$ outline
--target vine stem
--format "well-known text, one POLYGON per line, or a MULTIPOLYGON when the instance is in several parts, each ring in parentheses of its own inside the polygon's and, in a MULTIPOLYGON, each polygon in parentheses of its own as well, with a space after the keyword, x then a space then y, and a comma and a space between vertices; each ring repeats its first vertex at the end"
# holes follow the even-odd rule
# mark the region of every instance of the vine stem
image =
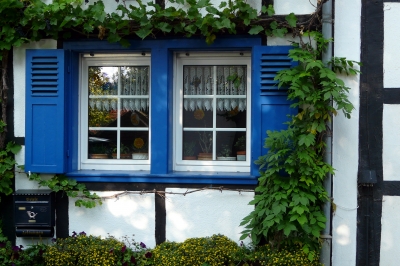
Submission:
MULTIPOLYGON (((7 121, 7 114, 6 110, 8 101, 8 92, 9 88, 7 82, 8 58, 9 54, 9 50, 2 50, 2 59, 1 64, 2 68, 1 79, 0 96, 1 106, 1 120, 5 122, 7 121)), ((0 150, 3 150, 5 147, 5 140, 7 132, 7 127, 4 127, 2 132, 0 132, 0 150)))

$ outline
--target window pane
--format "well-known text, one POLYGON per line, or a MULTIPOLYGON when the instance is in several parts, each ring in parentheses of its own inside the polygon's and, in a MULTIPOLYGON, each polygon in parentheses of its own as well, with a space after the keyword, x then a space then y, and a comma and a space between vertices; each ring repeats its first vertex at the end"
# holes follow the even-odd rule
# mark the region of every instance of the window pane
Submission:
POLYGON ((242 111, 239 111, 237 107, 235 109, 228 111, 217 111, 216 124, 218 129, 219 128, 246 128, 246 120, 247 114, 246 110, 242 111))
POLYGON ((89 129, 88 150, 88 157, 86 158, 93 159, 112 159, 111 155, 113 147, 113 140, 116 140, 117 136, 117 132, 115 131, 90 130, 89 129))
POLYGON ((183 134, 183 141, 182 160, 212 160, 212 151, 213 153, 212 144, 212 131, 184 131, 183 134))

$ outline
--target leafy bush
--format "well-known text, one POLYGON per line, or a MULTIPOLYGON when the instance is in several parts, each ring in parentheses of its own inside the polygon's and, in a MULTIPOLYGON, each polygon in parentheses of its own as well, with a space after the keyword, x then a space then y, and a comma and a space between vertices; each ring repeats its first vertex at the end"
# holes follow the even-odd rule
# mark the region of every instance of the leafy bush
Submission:
POLYGON ((239 265, 246 266, 274 266, 278 265, 287 266, 299 265, 312 266, 317 266, 322 265, 318 262, 319 254, 315 253, 313 262, 309 260, 308 256, 298 244, 290 247, 284 246, 279 249, 273 249, 270 245, 266 245, 258 247, 246 246, 242 244, 239 246, 233 241, 222 235, 213 235, 212 237, 198 238, 192 238, 188 239, 182 243, 170 242, 165 242, 157 246, 153 251, 154 265, 161 266, 173 266, 177 265, 184 266, 211 266, 224 265, 235 266, 239 265))
POLYGON ((233 256, 239 249, 237 244, 223 235, 214 235, 210 237, 196 238, 189 238, 182 243, 166 242, 159 245, 154 249, 154 261, 155 265, 165 266, 170 265, 190 266, 213 265, 226 265, 227 262, 233 262, 233 256))
POLYGON ((0 242, 0 265, 31 266, 73 265, 130 266, 144 266, 148 265, 167 266, 215 266, 219 265, 236 266, 255 266, 296 265, 317 266, 322 265, 318 262, 319 254, 314 253, 314 260, 310 261, 300 245, 283 246, 279 249, 267 245, 256 247, 242 245, 238 246, 235 242, 222 235, 214 235, 210 237, 190 238, 181 243, 171 242, 165 242, 152 249, 147 248, 145 244, 126 237, 121 241, 111 236, 104 239, 94 236, 88 236, 82 231, 79 235, 74 232, 72 236, 67 238, 54 240, 54 244, 36 244, 25 249, 21 246, 12 246, 10 242, 0 242))
POLYGON ((48 247, 44 244, 39 244, 33 245, 24 250, 22 245, 18 246, 12 246, 10 241, 0 242, 0 265, 26 266, 44 266, 43 255, 48 247))
POLYGON ((104 239, 94 236, 88 236, 82 231, 78 236, 74 232, 74 236, 62 239, 57 239, 53 246, 49 246, 44 256, 45 262, 47 266, 70 265, 116 265, 118 257, 121 257, 122 249, 125 245, 121 242, 112 237, 104 239))
POLYGON ((151 260, 152 254, 142 242, 138 243, 125 237, 124 239, 126 243, 118 240, 111 236, 104 239, 103 238, 90 235, 88 237, 84 231, 78 234, 75 233, 70 237, 62 239, 57 239, 53 245, 49 246, 44 255, 45 266, 72 265, 84 266, 91 265, 97 265, 108 266, 121 265, 125 266, 134 265, 153 265, 151 260))

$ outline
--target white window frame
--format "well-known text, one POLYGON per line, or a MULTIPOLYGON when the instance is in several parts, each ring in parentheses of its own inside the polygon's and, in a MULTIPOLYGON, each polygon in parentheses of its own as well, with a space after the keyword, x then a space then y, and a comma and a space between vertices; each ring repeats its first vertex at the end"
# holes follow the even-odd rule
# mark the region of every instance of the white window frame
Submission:
MULTIPOLYGON (((88 151, 88 92, 88 67, 93 66, 149 66, 149 104, 151 101, 151 65, 150 54, 139 53, 137 54, 94 54, 96 55, 82 54, 80 62, 80 83, 79 98, 80 102, 79 107, 79 129, 78 146, 79 150, 78 157, 78 170, 150 170, 150 162, 151 136, 150 131, 151 109, 149 106, 149 128, 136 128, 135 130, 149 131, 148 147, 149 153, 149 158, 146 160, 133 160, 126 159, 122 160, 118 159, 87 159, 88 151)), ((129 128, 124 128, 118 127, 117 136, 119 139, 119 130, 129 130, 129 128)), ((120 116, 121 107, 119 102, 117 115, 120 116)), ((125 98, 131 98, 133 97, 127 96, 125 98)), ((117 149, 120 149, 119 144, 117 149)))
MULTIPOLYGON (((174 130, 173 169, 176 171, 211 171, 215 172, 219 171, 224 172, 250 172, 250 162, 251 112, 251 56, 250 52, 190 52, 188 53, 175 53, 174 60, 174 130), (246 131, 246 161, 221 161, 215 160, 215 148, 213 149, 214 161, 190 160, 182 160, 182 142, 183 120, 182 116, 183 104, 183 65, 210 65, 214 66, 221 65, 247 65, 247 87, 246 100, 247 108, 246 127, 244 130, 240 129, 235 129, 235 131, 246 131)), ((213 147, 216 147, 216 139, 213 135, 213 147)), ((216 82, 213 78, 214 93, 216 90, 216 82)), ((213 110, 216 110, 216 101, 213 101, 213 110)), ((212 127, 214 133, 216 128, 212 127)), ((220 132, 224 129, 218 129, 220 132)))

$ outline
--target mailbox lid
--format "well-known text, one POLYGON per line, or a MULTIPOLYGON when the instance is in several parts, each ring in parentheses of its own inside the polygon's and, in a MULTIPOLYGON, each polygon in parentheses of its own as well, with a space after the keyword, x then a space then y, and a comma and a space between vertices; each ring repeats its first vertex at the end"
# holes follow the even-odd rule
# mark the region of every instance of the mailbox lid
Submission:
POLYGON ((50 198, 54 198, 54 192, 51 190, 43 190, 23 189, 19 189, 21 190, 16 190, 13 194, 15 202, 16 201, 46 201, 53 200, 50 198))

